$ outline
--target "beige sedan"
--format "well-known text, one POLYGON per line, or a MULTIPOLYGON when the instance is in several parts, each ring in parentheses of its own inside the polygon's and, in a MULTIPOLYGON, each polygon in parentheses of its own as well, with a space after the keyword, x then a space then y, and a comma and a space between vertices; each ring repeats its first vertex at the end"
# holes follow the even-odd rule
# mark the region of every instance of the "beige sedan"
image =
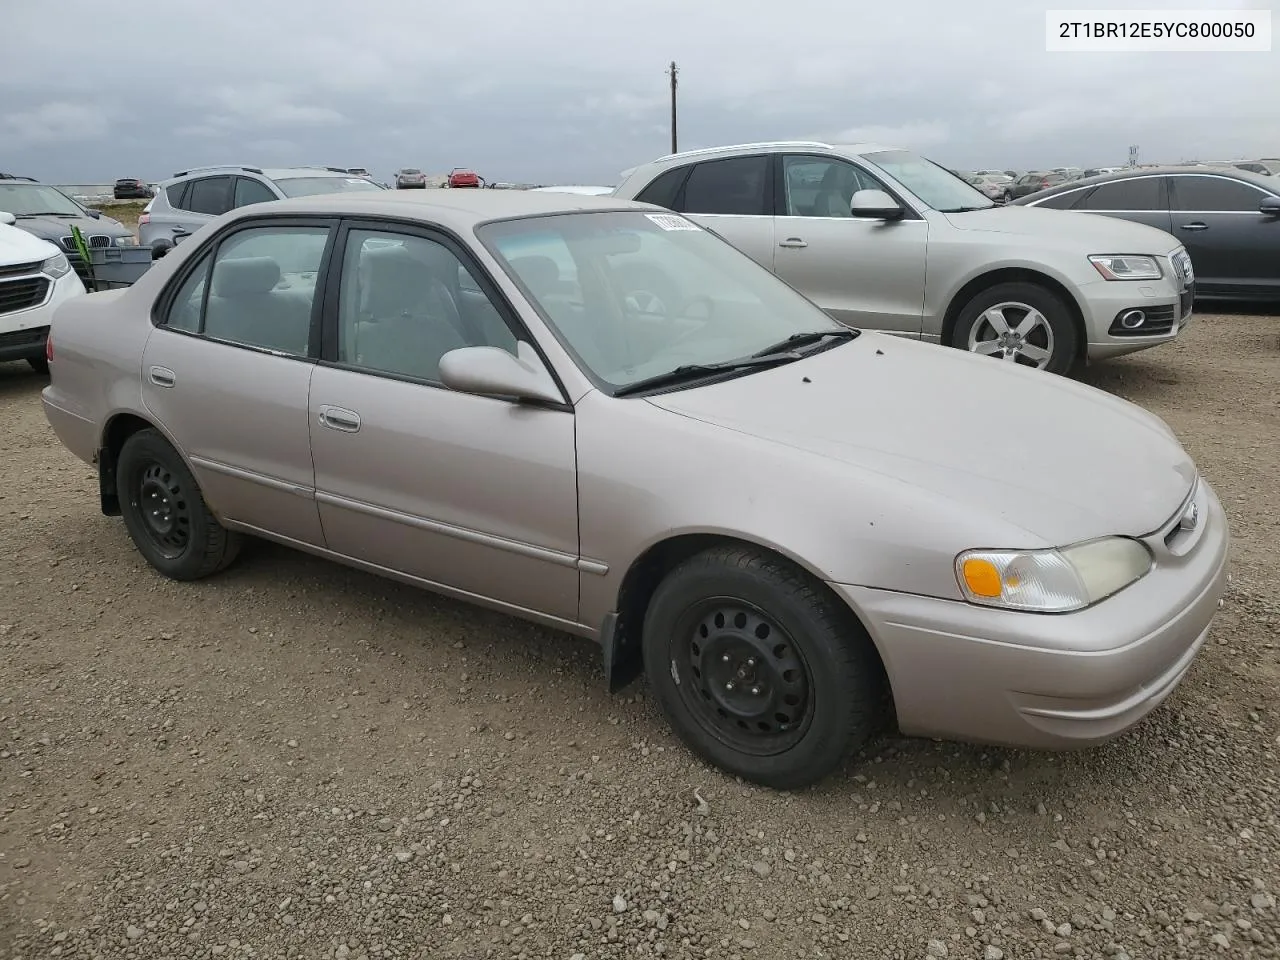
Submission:
POLYGON ((594 639, 602 646, 607 679, 615 688, 644 671, 673 727, 704 759, 751 780, 786 789, 820 779, 893 715, 904 733, 1049 748, 1099 743, 1133 726, 1175 689, 1203 642, 1224 586, 1228 530, 1219 502, 1164 422, 1132 405, 1071 381, 974 355, 847 329, 721 239, 678 214, 616 199, 499 190, 324 196, 254 205, 222 216, 177 247, 130 289, 76 298, 54 315, 45 410, 60 439, 98 472, 103 513, 121 516, 140 553, 164 576, 186 581, 214 574, 232 561, 246 536, 261 537, 594 639))

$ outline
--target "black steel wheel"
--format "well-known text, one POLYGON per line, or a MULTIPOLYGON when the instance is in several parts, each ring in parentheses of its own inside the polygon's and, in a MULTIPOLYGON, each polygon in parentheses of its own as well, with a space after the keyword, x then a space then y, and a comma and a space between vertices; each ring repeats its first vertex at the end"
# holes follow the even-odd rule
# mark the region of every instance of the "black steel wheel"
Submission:
POLYGON ((812 696, 809 669, 797 644, 773 618, 747 602, 730 598, 714 598, 694 604, 684 615, 676 639, 676 669, 687 669, 688 681, 678 685, 687 709, 708 733, 743 753, 765 756, 786 751, 803 737, 811 717, 812 696))
POLYGON ((688 746, 709 762, 746 780, 781 789, 800 788, 823 778, 869 738, 886 715, 882 668, 875 649, 857 618, 825 585, 776 555, 743 545, 727 544, 697 554, 672 569, 656 588, 645 615, 642 642, 646 672, 662 711, 688 746))
POLYGON ((197 482, 183 459, 159 432, 153 429, 144 429, 130 436, 121 448, 116 465, 117 494, 125 524, 140 553, 162 574, 176 580, 199 579, 221 570, 235 558, 242 538, 221 526, 205 502, 197 482))

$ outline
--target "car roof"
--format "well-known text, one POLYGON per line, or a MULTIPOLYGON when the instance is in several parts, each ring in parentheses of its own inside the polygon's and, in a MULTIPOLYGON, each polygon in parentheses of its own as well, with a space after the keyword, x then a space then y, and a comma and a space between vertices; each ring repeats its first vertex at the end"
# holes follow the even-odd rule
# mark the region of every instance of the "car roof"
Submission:
POLYGON ((741 153, 779 153, 783 152, 816 153, 831 153, 839 155, 860 156, 876 152, 904 149, 899 147, 871 142, 843 143, 831 143, 816 141, 791 140, 744 143, 693 149, 658 157, 623 171, 619 178, 625 180, 644 169, 680 166, 685 164, 731 156, 741 153))
POLYGON ((1108 182, 1119 181, 1141 177, 1173 175, 1216 175, 1247 182, 1275 193, 1275 177, 1243 170, 1230 165, 1203 165, 1191 166, 1169 165, 1156 167, 1128 168, 1117 172, 1076 179, 1033 195, 1038 198, 1108 182))
POLYGON ((615 211, 623 210, 650 211, 661 209, 649 204, 612 198, 548 192, 475 190, 469 191, 380 191, 324 194, 250 205, 238 209, 234 212, 248 218, 267 213, 282 214, 318 214, 340 216, 384 217, 430 221, 461 231, 487 221, 580 212, 615 211))

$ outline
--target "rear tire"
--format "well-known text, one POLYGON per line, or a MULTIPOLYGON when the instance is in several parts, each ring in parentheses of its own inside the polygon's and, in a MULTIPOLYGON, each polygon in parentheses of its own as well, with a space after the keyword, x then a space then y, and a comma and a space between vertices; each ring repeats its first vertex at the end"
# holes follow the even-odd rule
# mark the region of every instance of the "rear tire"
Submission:
POLYGON ((157 571, 174 580, 189 581, 209 576, 223 569, 235 559, 242 542, 240 535, 222 527, 206 505, 197 483, 183 459, 159 432, 153 429, 143 429, 125 440, 117 461, 117 495, 126 527, 138 550, 157 571))
POLYGON ((1071 373, 1079 358, 1079 337, 1076 324, 1069 308, 1057 294, 1038 284, 1026 282, 1000 283, 979 292, 962 308, 951 335, 950 346, 1058 374, 1071 373))
POLYGON ((870 738, 885 715, 881 667, 870 640, 852 613, 813 578, 782 560, 755 548, 725 545, 707 550, 683 562, 666 576, 655 591, 643 624, 644 665, 662 711, 683 741, 708 762, 753 782, 779 789, 796 789, 822 779, 870 738))

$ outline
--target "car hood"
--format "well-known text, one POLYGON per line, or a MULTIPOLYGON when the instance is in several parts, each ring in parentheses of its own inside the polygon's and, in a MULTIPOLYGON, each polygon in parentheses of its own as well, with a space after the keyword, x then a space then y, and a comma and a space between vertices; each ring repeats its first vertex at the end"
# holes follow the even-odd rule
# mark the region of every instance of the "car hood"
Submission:
MULTIPOLYGON (((1065 378, 958 351, 882 335, 863 334, 855 340, 799 361, 716 384, 650 397, 649 402, 665 410, 812 455, 827 458, 954 503, 957 510, 980 513, 1023 530, 1041 542, 1007 546, 1062 545, 1108 535, 1143 536, 1162 526, 1185 500, 1197 475, 1195 466, 1164 422, 1139 407, 1065 378)), ((797 481, 803 489, 803 459, 797 461, 797 481)))
POLYGON ((56 242, 62 237, 70 236, 72 225, 79 227, 84 235, 100 234, 115 237, 128 236, 132 233, 120 223, 105 216, 100 218, 70 217, 23 217, 17 219, 16 226, 37 236, 56 242))
POLYGON ((1122 219, 1095 214, 1012 205, 982 210, 944 215, 956 229, 992 232, 1018 236, 1053 237, 1058 240, 1072 240, 1088 246, 1091 253, 1165 254, 1181 245, 1172 235, 1156 228, 1122 219))
POLYGON ((47 241, 15 227, 0 224, 0 266, 41 261, 45 260, 56 255, 60 251, 47 241))

